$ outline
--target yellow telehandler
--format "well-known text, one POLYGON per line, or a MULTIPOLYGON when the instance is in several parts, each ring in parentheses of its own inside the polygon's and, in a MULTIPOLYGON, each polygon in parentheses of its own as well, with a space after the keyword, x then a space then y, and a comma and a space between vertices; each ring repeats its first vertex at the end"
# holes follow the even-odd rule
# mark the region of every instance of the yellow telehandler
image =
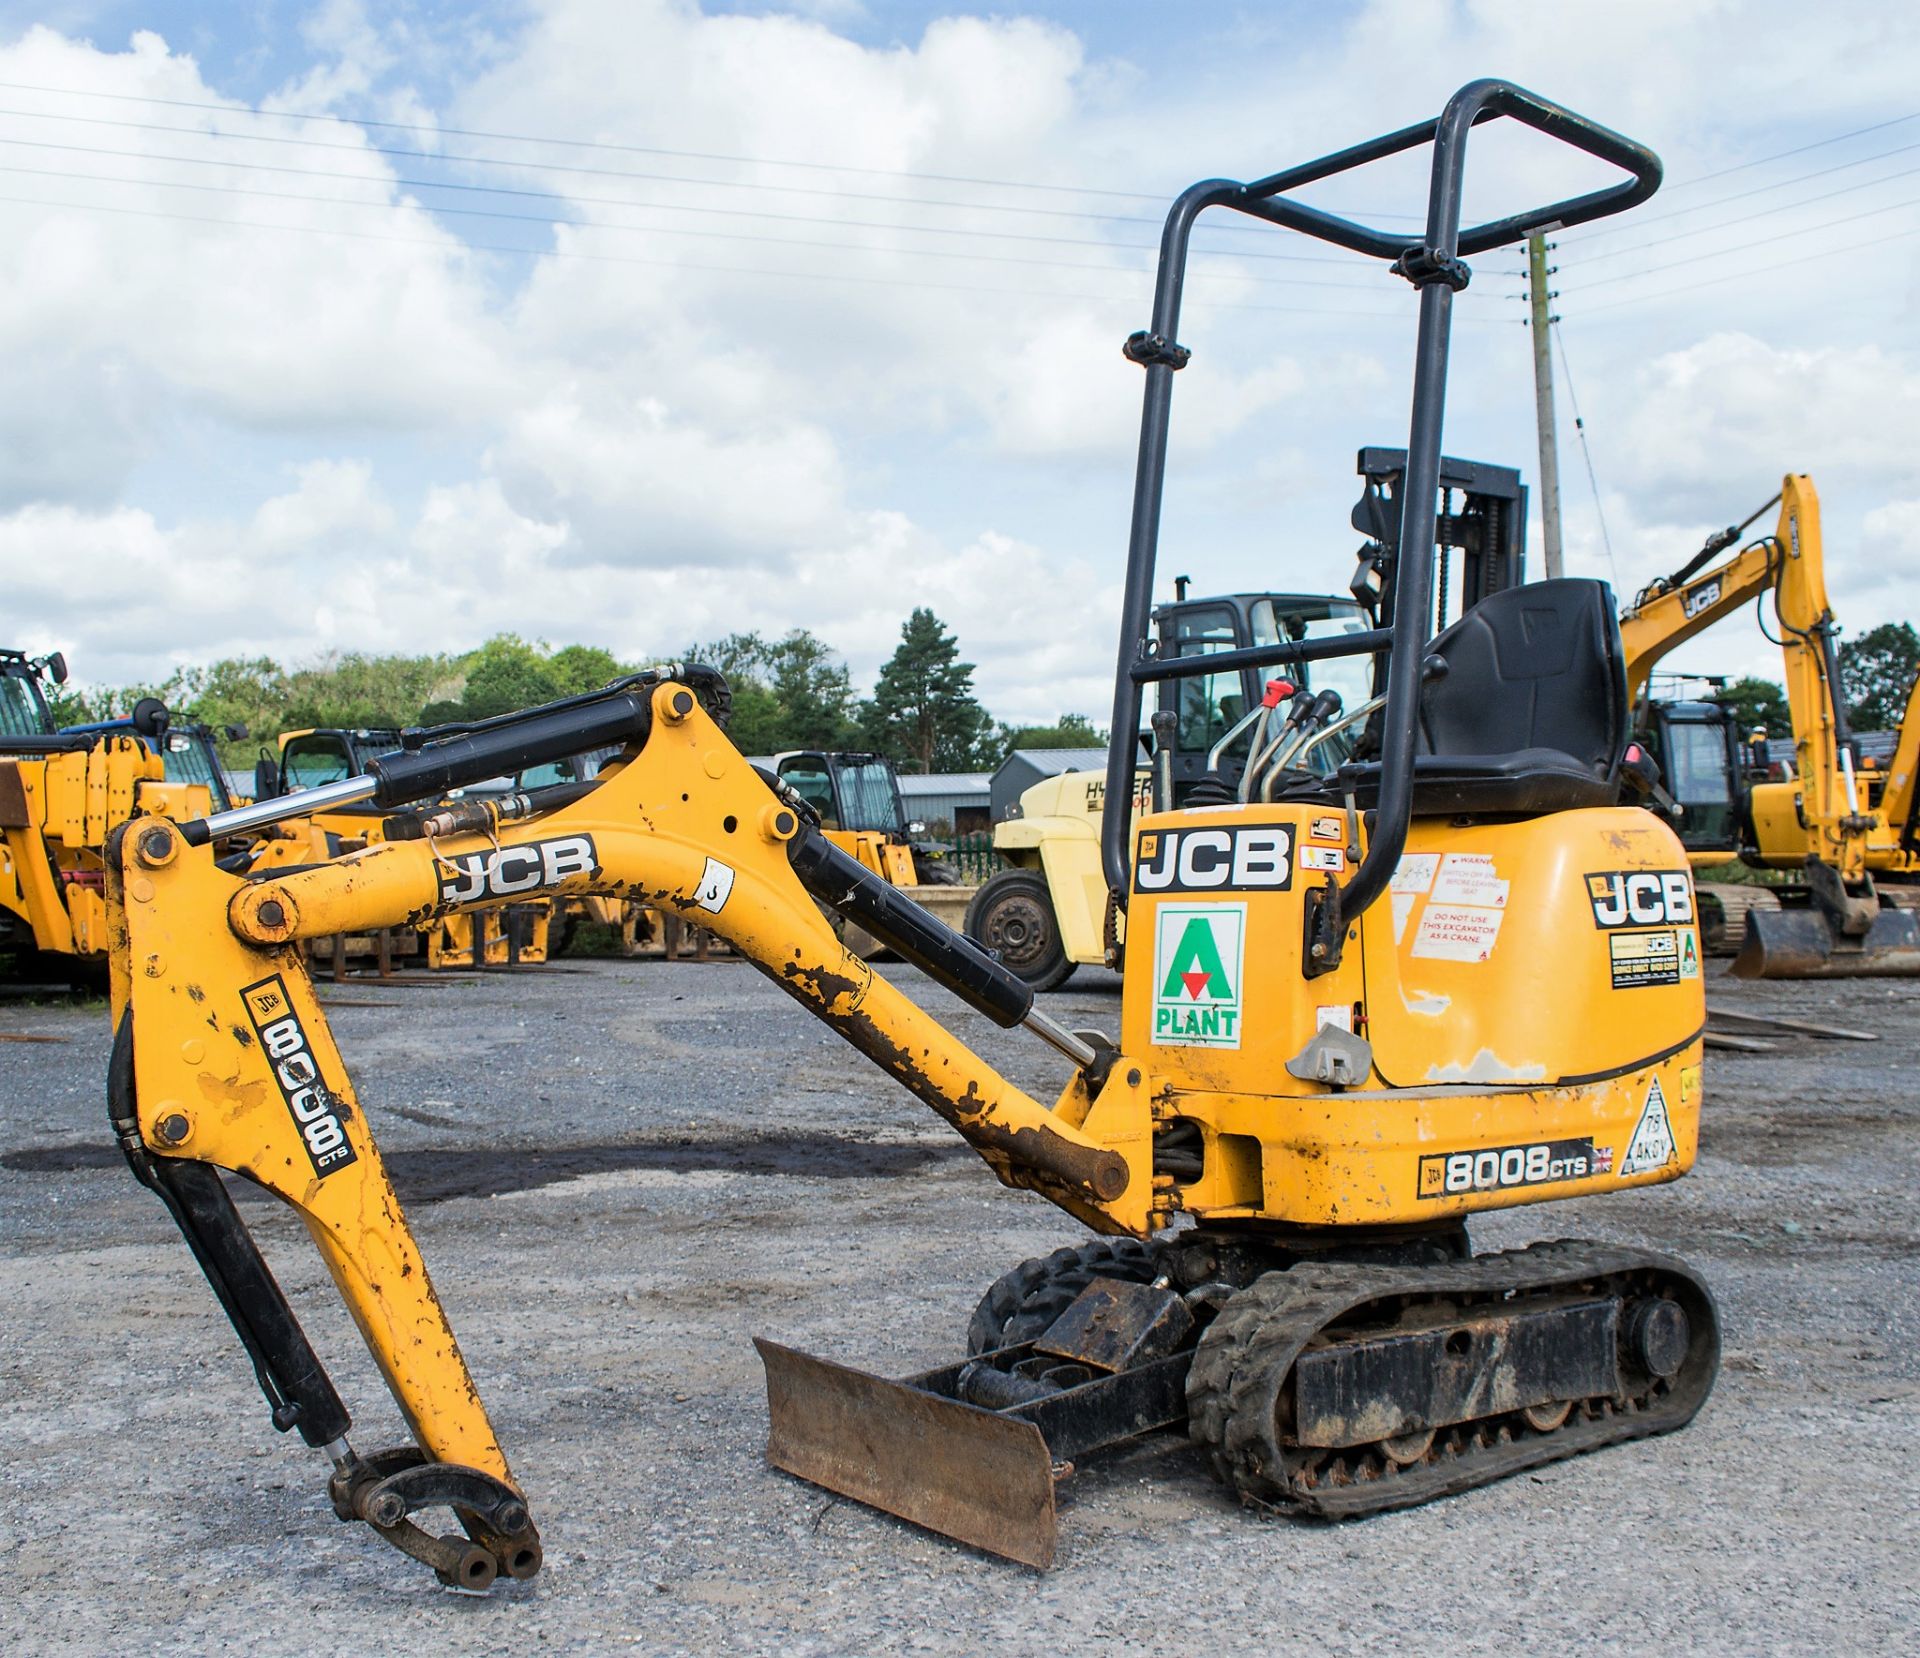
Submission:
POLYGON ((1307 738, 1352 715, 1366 737, 1328 773, 1261 733, 1247 800, 1178 806, 1163 785, 1134 827, 1115 811, 1102 823, 1102 866, 1129 915, 1118 1039, 1066 1032, 1036 1007, 1031 988, 827 840, 802 798, 744 760, 719 723, 725 688, 710 670, 667 667, 371 761, 365 774, 184 826, 144 821, 115 831, 109 857, 115 1037, 107 1087, 113 1131, 133 1170, 173 1213, 252 1358, 274 1420, 324 1455, 333 1510, 468 1589, 539 1572, 543 1541, 465 1364, 309 978, 303 940, 531 893, 622 892, 694 917, 962 1134, 1004 1184, 1043 1194, 1095 1236, 1003 1275, 976 1309, 963 1359, 898 1382, 762 1340, 775 1466, 979 1547, 1041 1567, 1055 1548, 1055 1485, 1070 1465, 1141 1433, 1180 1428, 1247 1503, 1333 1519, 1407 1506, 1687 1423, 1711 1390, 1720 1350, 1714 1298, 1689 1266, 1623 1243, 1563 1241, 1475 1256, 1466 1232, 1472 1214, 1648 1187, 1684 1175, 1698 1149, 1705 997, 1680 948, 1698 939, 1686 856, 1666 824, 1622 798, 1629 733, 1619 621, 1604 584, 1569 579, 1495 591, 1436 633, 1433 534, 1452 308, 1475 255, 1632 206, 1658 187, 1659 161, 1639 145, 1507 82, 1476 81, 1420 124, 1248 183, 1210 179, 1181 194, 1167 218, 1151 325, 1126 342, 1146 390, 1117 663, 1108 798, 1129 791, 1143 689, 1211 671, 1371 662, 1369 693, 1307 738), (1419 295, 1401 549, 1370 567, 1371 627, 1219 653, 1204 664, 1152 651, 1149 623, 1187 252, 1195 222, 1213 213, 1295 230, 1376 259, 1419 295), (219 1171, 239 1171, 298 1210, 402 1410, 411 1441, 375 1452, 354 1445, 348 1411, 249 1235, 219 1171), (1460 204, 1469 133, 1501 118, 1623 169, 1626 180, 1463 229, 1460 204), (1044 1040, 1065 1066, 1054 1102, 1033 1099, 841 944, 819 903, 856 921, 996 1023, 1044 1040), (297 814, 368 800, 419 829, 320 866, 251 878, 219 867, 220 841, 297 814), (1372 161, 1431 147, 1425 232, 1377 230, 1298 201, 1296 191, 1372 161), (607 742, 625 758, 593 781, 514 799, 443 802, 450 790, 607 742))

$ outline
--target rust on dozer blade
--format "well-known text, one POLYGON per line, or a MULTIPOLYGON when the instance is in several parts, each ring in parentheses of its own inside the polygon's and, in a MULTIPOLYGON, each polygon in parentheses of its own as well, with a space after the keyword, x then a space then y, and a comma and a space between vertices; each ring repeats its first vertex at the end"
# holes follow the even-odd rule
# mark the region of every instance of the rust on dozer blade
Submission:
POLYGON ((1892 908, 1883 909, 1865 934, 1853 937, 1836 934, 1823 912, 1812 906, 1753 910, 1748 914, 1745 939, 1728 972, 1742 979, 1843 978, 1861 976, 1920 976, 1920 927, 1909 912, 1892 908))
POLYGON ((755 1337, 766 1371, 770 1420, 768 1460, 788 1473, 983 1550, 1044 1570, 1052 1565, 1056 1536, 1053 1470, 1047 1443, 1038 1427, 903 1383, 874 1376, 755 1337))

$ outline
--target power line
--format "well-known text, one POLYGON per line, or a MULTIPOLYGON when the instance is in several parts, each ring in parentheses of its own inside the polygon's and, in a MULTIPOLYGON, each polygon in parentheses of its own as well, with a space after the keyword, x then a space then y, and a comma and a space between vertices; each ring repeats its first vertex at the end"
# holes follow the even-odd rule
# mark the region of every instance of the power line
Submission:
MULTIPOLYGON (((1640 305, 1718 285, 1738 281, 1752 283, 1754 273, 1743 271, 1642 295, 1635 295, 1582 308, 1584 314, 1592 314, 1626 305, 1640 305)), ((1826 249, 1796 258, 1772 261, 1767 268, 1767 274, 1799 265, 1881 246, 1920 235, 1920 226, 1846 246, 1826 249)))
MULTIPOLYGON (((1156 226, 1162 222, 1153 218, 984 202, 954 201, 732 179, 699 179, 662 173, 506 157, 457 155, 440 151, 371 144, 338 143, 277 135, 211 130, 110 118, 0 108, 0 117, 49 120, 202 139, 226 140, 436 162, 451 166, 495 167, 580 176, 617 178, 706 189, 743 190, 914 207, 1017 214, 1026 217, 1064 218, 1103 223, 1156 226)), ((1259 233, 1260 226, 1234 226, 1250 233, 1259 233)))
MULTIPOLYGON (((781 223, 820 224, 927 235, 1103 247, 1115 244, 1079 239, 1066 239, 1027 233, 932 225, 917 225, 685 203, 654 202, 624 197, 583 196, 547 190, 392 176, 384 178, 343 170, 306 168, 211 157, 158 155, 152 152, 0 136, 0 145, 184 166, 214 167, 285 176, 339 180, 390 188, 434 190, 560 202, 573 206, 611 206, 645 211, 766 220, 781 223)), ((1229 256, 1281 262, 1336 263, 1347 266, 1349 261, 1260 250, 1234 250, 1229 256)))
POLYGON ((1675 190, 1689 189, 1713 180, 1780 160, 1920 119, 1920 112, 1914 112, 1858 128, 1820 140, 1688 179, 1669 188, 1675 190))
MULTIPOLYGON (((0 81, 0 89, 110 100, 207 111, 231 116, 326 122, 346 126, 515 143, 527 143, 750 166, 768 166, 994 188, 1002 188, 1164 203, 1165 195, 1088 186, 1045 183, 697 151, 605 141, 508 133, 343 116, 326 112, 303 112, 234 107, 226 104, 0 81)), ((1423 215, 1375 213, 1365 217, 1420 221, 1423 215)), ((315 142, 241 134, 206 134, 210 136, 255 137, 267 142, 315 142)), ((98 119, 51 114, 51 118, 78 120, 98 119)), ((538 166, 542 163, 507 161, 505 165, 538 166)), ((180 128, 160 128, 156 130, 192 131, 180 128)), ((1233 227, 1253 231, 1259 227, 1233 227)))
POLYGON ((1617 234, 1626 229, 1642 227, 1692 215, 1825 177, 1876 161, 1920 150, 1920 142, 1900 146, 1769 184, 1664 213, 1639 215, 1603 230, 1572 239, 1577 242, 1596 239, 1600 236, 1617 234))
POLYGON ((1616 589, 1619 581, 1618 571, 1605 518, 1599 486, 1590 448, 1586 426, 1581 412, 1564 342, 1564 333, 1558 317, 1550 318, 1549 333, 1559 346, 1563 372, 1575 419, 1576 429, 1593 493, 1596 514, 1611 575, 1616 589))
POLYGON ((1622 273, 1577 285, 1569 293, 1582 293, 1624 281, 1632 281, 1654 274, 1771 245, 1828 229, 1920 205, 1920 197, 1916 197, 1741 244, 1719 248, 1638 271, 1622 273))
MULTIPOLYGON (((431 248, 444 253, 496 253, 536 259, 563 259, 782 280, 796 280, 994 296, 1011 296, 1111 305, 1136 303, 1122 296, 965 284, 939 283, 857 275, 840 271, 795 271, 646 258, 639 256, 487 244, 395 236, 330 227, 284 224, 53 199, 0 195, 0 204, 49 208, 204 225, 216 228, 274 231, 431 248)), ((1211 309, 1366 319, 1410 318, 1411 312, 1325 307, 1293 307, 1230 301, 1204 302, 1211 309)), ((1456 317, 1455 321, 1479 322, 1484 319, 1456 317)))
MULTIPOLYGON (((459 217, 641 235, 691 237, 869 255, 876 254, 1136 276, 1151 273, 1114 265, 935 249, 876 246, 856 241, 767 236, 750 232, 700 229, 692 227, 625 225, 596 220, 560 219, 548 215, 388 201, 360 201, 345 197, 178 180, 148 180, 51 168, 35 168, 0 162, 0 173, 125 186, 172 189, 385 212, 459 217)), ((1238 271, 1202 271, 1190 273, 1196 280, 1237 281, 1264 286, 1329 288, 1350 292, 1360 292, 1362 284, 1291 277, 1261 277, 1238 271)), ((1153 248, 1136 244, 1085 243, 1118 251, 1153 253, 1153 248)), ((538 256, 550 250, 527 246, 516 251, 538 256)))
POLYGON ((1684 231, 1625 248, 1603 251, 1589 256, 1587 263, 1593 263, 1716 232, 1742 224, 1811 206, 1920 173, 1920 167, 1904 168, 1877 178, 1805 198, 1799 201, 1761 210, 1690 231, 1684 231))

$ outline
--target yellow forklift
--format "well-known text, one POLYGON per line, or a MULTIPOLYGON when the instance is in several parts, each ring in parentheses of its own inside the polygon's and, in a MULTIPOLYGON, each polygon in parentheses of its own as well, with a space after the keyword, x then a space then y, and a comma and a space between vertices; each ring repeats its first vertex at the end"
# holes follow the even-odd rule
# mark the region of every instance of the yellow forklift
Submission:
POLYGON ((1567 579, 1499 590, 1435 632, 1433 529, 1451 315, 1474 255, 1631 207, 1658 187, 1659 160, 1636 143, 1507 82, 1476 81, 1434 119, 1249 183, 1210 179, 1181 194, 1167 219, 1152 324, 1125 345, 1147 382, 1119 647, 1107 796, 1130 789, 1142 691, 1195 672, 1353 659, 1372 666, 1368 694, 1307 737, 1352 716, 1361 737, 1331 772, 1276 746, 1244 802, 1183 807, 1163 785, 1135 827, 1116 811, 1103 822, 1103 865, 1129 916, 1117 1038, 1062 1030, 1018 978, 825 839, 805 801, 747 763, 724 733, 725 684, 697 666, 648 670, 592 694, 434 735, 346 780, 186 826, 136 823, 110 844, 115 1039, 107 1089, 113 1132, 133 1171, 170 1208, 252 1358, 275 1423, 322 1453, 334 1511, 468 1589, 539 1572, 543 1539, 467 1369, 307 973, 303 939, 461 911, 517 893, 620 892, 694 917, 964 1136, 1003 1183, 1043 1195, 1091 1234, 989 1288, 956 1362, 897 1381, 763 1340, 774 1465, 958 1539, 1039 1566, 1053 1558, 1056 1484, 1070 1465, 1142 1433, 1181 1429, 1247 1503, 1321 1517, 1361 1517, 1685 1425, 1709 1395, 1720 1353, 1714 1298, 1686 1264, 1630 1243, 1562 1241, 1475 1255, 1467 1235, 1473 1214, 1638 1189, 1683 1176, 1698 1150, 1705 996, 1680 964, 1697 935, 1686 855, 1666 824, 1637 805, 1618 617, 1603 583, 1567 579), (1159 521, 1188 239, 1203 214, 1233 214, 1369 255, 1419 295, 1401 551, 1369 572, 1368 628, 1193 658, 1160 658, 1148 639, 1159 521), (271 1189, 298 1210, 402 1411, 410 1439, 387 1451, 355 1446, 347 1408, 248 1234, 220 1170, 271 1189), (1460 200, 1469 133, 1498 119, 1553 137, 1628 174, 1608 187, 1462 228, 1460 200), (1028 1094, 842 945, 817 903, 856 921, 994 1022, 1046 1042, 1064 1071, 1051 1104, 1028 1094), (417 829, 327 864, 249 879, 218 867, 219 842, 284 817, 367 799, 417 829), (1378 159, 1431 147, 1425 232, 1380 231, 1301 203, 1297 191, 1378 159), (623 747, 617 770, 512 801, 445 801, 449 790, 608 742, 623 747))

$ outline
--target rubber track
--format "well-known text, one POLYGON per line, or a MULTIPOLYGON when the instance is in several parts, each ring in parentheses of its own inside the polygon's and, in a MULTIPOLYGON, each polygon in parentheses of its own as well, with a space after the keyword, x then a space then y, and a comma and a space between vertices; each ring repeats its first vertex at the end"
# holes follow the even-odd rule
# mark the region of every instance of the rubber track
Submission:
POLYGON ((1151 1282, 1160 1268, 1158 1254, 1152 1246, 1130 1238, 1105 1238, 1056 1250, 1044 1257, 1026 1260, 996 1280, 983 1295, 968 1325, 968 1352, 973 1355, 1034 1338, 1043 1333, 1095 1277, 1102 1276, 1133 1282, 1151 1282))
POLYGON ((1187 1382, 1190 1434, 1210 1456, 1216 1473, 1249 1503, 1330 1518, 1351 1518, 1425 1502, 1599 1447, 1674 1430, 1691 1419, 1710 1392, 1719 1354, 1718 1320, 1710 1293, 1690 1268, 1668 1256, 1602 1244, 1562 1240, 1443 1266, 1402 1267, 1307 1262, 1264 1276, 1234 1297, 1201 1339, 1187 1382), (1667 1389, 1592 1416, 1578 1405, 1562 1426, 1542 1434, 1504 1416, 1489 1424, 1492 1442, 1476 1434, 1447 1454, 1459 1432, 1441 1429, 1428 1460, 1403 1468, 1363 1452, 1346 1454, 1368 1471, 1345 1484, 1302 1484, 1278 1440, 1275 1415, 1296 1358, 1316 1335, 1378 1300, 1448 1300, 1468 1305, 1606 1279, 1657 1273, 1685 1305, 1695 1334, 1686 1362, 1667 1389))

